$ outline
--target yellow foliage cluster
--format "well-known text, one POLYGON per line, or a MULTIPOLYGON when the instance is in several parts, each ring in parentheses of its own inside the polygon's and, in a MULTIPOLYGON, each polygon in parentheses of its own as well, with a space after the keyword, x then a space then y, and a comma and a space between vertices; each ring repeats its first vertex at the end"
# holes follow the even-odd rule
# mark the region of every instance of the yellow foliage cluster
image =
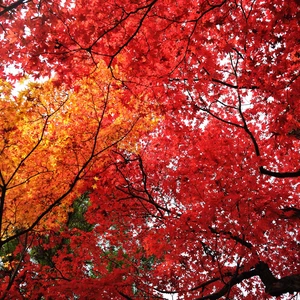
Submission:
POLYGON ((1 205, 0 212, 1 238, 4 239, 20 228, 28 228, 36 222, 41 227, 55 227, 66 220, 68 203, 72 200, 80 183, 80 179, 84 177, 92 167, 104 165, 108 159, 107 150, 116 146, 125 148, 129 151, 136 151, 138 139, 142 132, 148 131, 156 125, 157 119, 155 112, 148 107, 147 95, 125 98, 124 90, 119 82, 113 79, 109 70, 100 64, 96 71, 89 76, 75 82, 72 89, 57 85, 51 80, 42 83, 32 82, 27 84, 25 89, 14 96, 12 87, 7 82, 0 82, 1 95, 0 102, 0 175, 1 205), (63 202, 63 208, 56 208, 63 202))

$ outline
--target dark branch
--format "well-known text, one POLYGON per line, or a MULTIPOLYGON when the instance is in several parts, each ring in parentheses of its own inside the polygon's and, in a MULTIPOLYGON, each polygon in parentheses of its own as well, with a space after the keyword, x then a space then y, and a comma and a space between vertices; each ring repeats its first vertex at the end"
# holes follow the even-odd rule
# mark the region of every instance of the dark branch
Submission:
POLYGON ((134 300, 132 298, 120 291, 117 292, 123 297, 128 300, 134 300))
MULTIPOLYGON (((259 262, 254 269, 247 271, 241 273, 233 276, 231 280, 226 283, 220 290, 212 294, 206 296, 195 298, 195 300, 207 300, 205 299, 214 300, 219 299, 227 295, 231 288, 236 285, 247 279, 249 279, 255 276, 259 276, 259 277, 265 286, 266 293, 272 296, 278 296, 282 295, 286 293, 291 293, 300 292, 300 274, 294 274, 277 279, 272 273, 269 268, 268 264, 263 262, 259 262)), ((199 286, 200 287, 207 285, 205 283, 199 286)), ((215 280, 209 281, 209 283, 217 281, 215 280)))
POLYGON ((260 278, 264 284, 266 293, 267 293, 272 296, 279 296, 285 293, 291 293, 300 292, 300 274, 295 274, 283 277, 281 279, 277 279, 272 273, 269 268, 269 267, 266 263, 262 262, 260 262, 256 267, 256 269, 260 278))
POLYGON ((11 11, 21 5, 31 1, 32 0, 27 1, 29 0, 19 0, 17 1, 6 7, 5 6, 1 12, 0 10, 0 16, 1 16, 10 11, 11 11))
MULTIPOLYGON (((237 89, 249 89, 253 90, 258 89, 258 86, 240 86, 229 83, 215 78, 211 78, 211 81, 226 86, 230 88, 237 89)), ((173 81, 178 82, 182 81, 183 82, 188 82, 189 79, 187 78, 169 78, 170 83, 171 82, 173 81)), ((194 78, 193 80, 194 82, 198 82, 201 80, 198 78, 194 78)), ((208 75, 210 75, 207 71, 208 75)), ((205 68, 202 69, 206 70, 205 68)))
POLYGON ((233 286, 238 284, 245 280, 258 275, 257 270, 255 269, 253 270, 252 270, 244 272, 239 275, 235 276, 226 284, 225 284, 223 288, 217 292, 203 297, 197 298, 194 299, 196 300, 206 300, 204 299, 214 300, 219 299, 227 294, 228 292, 233 286))
POLYGON ((158 0, 153 0, 149 5, 145 13, 140 20, 140 21, 135 31, 134 32, 122 46, 118 49, 114 55, 112 55, 110 61, 108 65, 108 68, 111 68, 112 63, 115 57, 131 42, 138 33, 139 32, 146 17, 154 5, 157 1, 158 0))
POLYGON ((291 219, 296 218, 294 219, 299 219, 300 217, 300 209, 299 209, 295 207, 285 207, 281 209, 284 213, 281 217, 291 219))
POLYGON ((252 249, 252 247, 253 247, 251 243, 244 240, 244 239, 232 234, 231 232, 227 231, 216 231, 218 230, 212 227, 210 225, 209 228, 210 229, 212 233, 218 234, 222 234, 227 235, 232 239, 239 243, 240 244, 248 248, 248 249, 252 249))
POLYGON ((293 172, 276 172, 270 171, 261 166, 260 168, 260 172, 265 175, 266 175, 279 178, 283 178, 298 177, 300 176, 300 170, 293 172))

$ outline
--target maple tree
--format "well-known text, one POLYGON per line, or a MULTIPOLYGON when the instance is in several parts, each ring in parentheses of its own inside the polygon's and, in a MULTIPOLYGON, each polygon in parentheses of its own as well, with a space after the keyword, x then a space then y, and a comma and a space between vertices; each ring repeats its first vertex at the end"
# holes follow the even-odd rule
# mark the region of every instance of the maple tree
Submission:
POLYGON ((2 287, 4 297, 11 287, 19 270, 25 271, 23 265, 24 257, 39 239, 34 236, 45 236, 48 232, 61 230, 61 226, 68 221, 68 214, 72 213, 72 203, 78 192, 81 180, 87 177, 89 172, 95 165, 104 167, 109 161, 108 149, 125 147, 134 151, 135 143, 140 131, 144 129, 145 123, 150 128, 155 116, 150 112, 146 113, 146 105, 136 104, 137 100, 132 97, 132 104, 139 107, 127 109, 122 104, 122 91, 112 77, 109 71, 103 67, 98 66, 98 71, 91 75, 73 83, 73 88, 68 90, 64 86, 56 87, 51 80, 41 83, 32 82, 26 83, 26 88, 14 96, 12 86, 6 82, 2 82, 1 115, 1 170, 0 174, 1 184, 1 202, 0 213, 2 257, 4 282, 2 287))
POLYGON ((250 299, 265 298, 300 292, 299 249, 299 161, 300 112, 299 103, 299 1, 224 0, 172 1, 164 0, 126 1, 62 1, 8 0, 1 3, 1 76, 13 82, 25 75, 38 79, 45 76, 53 79, 44 83, 33 83, 16 98, 12 98, 9 84, 2 80, 1 115, 3 142, 1 211, 3 278, 1 285, 4 297, 48 298, 129 299, 161 298, 166 294, 174 294, 184 299, 250 299), (9 188, 14 188, 14 193, 6 194, 9 188))

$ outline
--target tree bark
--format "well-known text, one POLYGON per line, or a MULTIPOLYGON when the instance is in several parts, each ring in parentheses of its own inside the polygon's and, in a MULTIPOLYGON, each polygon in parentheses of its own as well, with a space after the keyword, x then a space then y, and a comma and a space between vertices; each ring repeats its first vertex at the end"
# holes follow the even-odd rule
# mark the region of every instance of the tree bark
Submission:
POLYGON ((269 268, 267 264, 263 262, 260 262, 256 267, 256 269, 258 273, 258 275, 264 284, 266 293, 267 293, 272 296, 279 296, 285 293, 289 293, 300 292, 300 274, 294 274, 278 279, 273 275, 269 268))
MULTIPOLYGON (((253 269, 241 273, 232 277, 230 281, 225 284, 220 290, 212 294, 200 297, 194 300, 216 300, 221 298, 227 295, 232 287, 240 283, 246 279, 249 279, 255 276, 259 277, 265 286, 265 292, 271 296, 279 296, 286 293, 291 293, 300 292, 300 274, 294 274, 278 279, 273 275, 269 268, 268 264, 264 262, 259 262, 253 269)), ((200 288, 202 285, 196 288, 200 288)))

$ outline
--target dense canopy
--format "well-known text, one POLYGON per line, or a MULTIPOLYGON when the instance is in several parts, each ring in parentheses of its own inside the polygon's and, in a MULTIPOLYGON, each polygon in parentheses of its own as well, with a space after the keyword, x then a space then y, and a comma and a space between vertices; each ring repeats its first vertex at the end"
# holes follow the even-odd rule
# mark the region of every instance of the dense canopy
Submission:
POLYGON ((299 32, 300 8, 299 1, 225 0, 142 0, 92 0, 88 2, 79 0, 2 0, 0 7, 0 165, 0 299, 170 299, 270 299, 274 296, 283 299, 296 299, 300 291, 300 239, 299 235, 300 199, 300 84, 299 79, 300 47, 299 32))

